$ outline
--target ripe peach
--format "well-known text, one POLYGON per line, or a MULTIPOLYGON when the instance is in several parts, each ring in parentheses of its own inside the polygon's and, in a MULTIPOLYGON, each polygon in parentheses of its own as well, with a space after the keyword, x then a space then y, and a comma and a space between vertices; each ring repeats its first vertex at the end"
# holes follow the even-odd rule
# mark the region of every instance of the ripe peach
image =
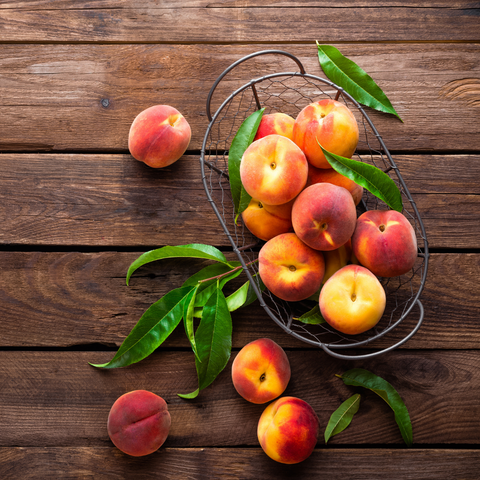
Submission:
POLYGON ((318 183, 329 183, 346 188, 351 194, 354 200, 355 205, 359 204, 362 198, 363 192, 363 187, 359 185, 343 175, 342 175, 332 168, 324 169, 320 169, 309 165, 309 171, 307 185, 318 183))
POLYGON ((295 120, 287 114, 276 112, 276 113, 264 115, 263 116, 260 123, 254 140, 257 140, 271 134, 278 134, 288 138, 292 141, 293 131, 293 127, 295 120))
POLYGON ((331 168, 320 147, 318 142, 327 150, 332 153, 349 158, 353 155, 359 140, 359 132, 357 123, 353 114, 343 103, 330 99, 325 99, 313 103, 304 108, 298 115, 295 121, 293 129, 293 140, 302 150, 305 154, 309 163, 318 168, 331 168))
POLYGON ((337 271, 345 266, 350 263, 357 263, 354 258, 352 249, 351 244, 350 238, 345 244, 334 250, 328 251, 323 252, 325 261, 325 274, 323 280, 323 284, 337 271))
POLYGON ((285 351, 275 342, 267 338, 261 338, 249 343, 242 348, 235 358, 232 365, 232 379, 235 389, 243 398, 252 403, 261 404, 271 401, 281 395, 285 390, 290 379, 291 373, 290 365, 285 351))
POLYGON ((266 241, 280 234, 289 232, 293 230, 291 218, 291 212, 294 201, 281 205, 267 205, 253 198, 244 212, 242 212, 242 218, 248 230, 258 238, 266 241))
POLYGON ((166 402, 160 397, 151 392, 143 390, 134 390, 119 397, 114 403, 108 416, 107 427, 109 437, 118 449, 131 456, 142 456, 150 454, 157 450, 165 441, 168 435, 171 423, 171 419, 166 402))
POLYGON ((187 121, 177 109, 167 105, 157 105, 148 108, 137 115, 132 124, 129 132, 128 147, 131 154, 135 159, 143 162, 153 168, 161 168, 170 165, 178 160, 185 152, 190 142, 191 136, 191 128, 187 121))
POLYGON ((305 244, 293 233, 286 233, 277 236, 268 241, 260 250, 258 257, 260 277, 267 288, 276 296, 287 301, 298 301, 303 300, 314 294, 321 285, 325 269, 325 264, 322 252, 316 251, 305 244))
POLYGON ((374 274, 360 265, 347 265, 339 270, 325 283, 320 292, 319 305, 322 316, 331 326, 342 333, 354 335, 361 333, 375 326, 383 315, 386 303, 386 295, 382 285, 374 274))
POLYGON ((355 255, 360 263, 369 269, 376 275, 382 277, 391 277, 401 275, 409 271, 413 266, 417 257, 417 242, 415 232, 411 224, 404 215, 394 210, 371 210, 362 214, 357 220, 355 232, 352 238, 352 244, 355 255))
POLYGON ((243 186, 249 195, 265 204, 272 205, 278 205, 287 203, 295 198, 305 186, 308 174, 308 163, 302 151, 289 139, 277 134, 272 134, 253 142, 245 151, 240 164, 240 175, 243 186))
POLYGON ((351 194, 344 188, 328 183, 318 183, 310 186, 301 192, 295 201, 292 210, 292 220, 294 231, 301 240, 312 248, 323 251, 335 250, 347 242, 351 237, 355 229, 356 221, 356 208, 351 194))
POLYGON ((286 464, 295 464, 307 459, 313 451, 318 440, 319 430, 319 423, 317 415, 311 406, 303 400, 295 397, 283 397, 268 405, 260 417, 257 429, 257 434, 260 445, 266 454, 275 461, 286 464))

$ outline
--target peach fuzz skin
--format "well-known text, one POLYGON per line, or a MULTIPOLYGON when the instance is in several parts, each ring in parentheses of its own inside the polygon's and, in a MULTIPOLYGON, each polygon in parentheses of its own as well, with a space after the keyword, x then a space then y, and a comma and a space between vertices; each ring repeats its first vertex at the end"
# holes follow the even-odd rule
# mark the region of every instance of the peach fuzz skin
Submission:
POLYGON ((283 397, 268 405, 260 417, 257 429, 257 434, 260 445, 266 454, 275 461, 286 464, 295 464, 306 460, 312 453, 318 440, 319 430, 319 423, 317 415, 311 406, 303 400, 295 397, 283 397))
POLYGON ((160 397, 151 392, 144 390, 134 390, 119 397, 112 406, 108 417, 107 428, 110 439, 119 450, 131 456, 142 456, 150 454, 157 450, 165 441, 168 435, 171 423, 171 419, 166 402, 160 397))
POLYGON ((243 222, 250 232, 260 239, 266 241, 280 234, 293 231, 291 216, 293 201, 282 205, 268 205, 264 204, 253 198, 246 209, 242 213, 243 222))
POLYGON ((322 315, 329 325, 342 333, 354 335, 362 333, 374 327, 382 317, 386 303, 386 295, 382 285, 373 273, 361 265, 347 265, 339 270, 325 283, 320 292, 319 305, 322 315))
POLYGON ((292 220, 294 231, 301 240, 312 248, 323 251, 335 250, 346 243, 351 237, 355 229, 356 223, 356 208, 352 196, 345 188, 327 183, 317 183, 306 188, 295 200, 292 211, 292 220))
POLYGON ((355 255, 360 263, 379 277, 392 277, 404 274, 413 268, 418 254, 416 237, 414 229, 404 215, 394 210, 371 210, 362 214, 357 220, 355 232, 352 238, 352 244, 355 255))
POLYGON ((362 198, 363 192, 363 187, 359 185, 343 175, 339 173, 332 168, 326 169, 320 169, 309 165, 309 170, 307 186, 317 183, 330 183, 347 189, 351 194, 354 201, 355 205, 359 204, 362 198))
POLYGON ((238 394, 248 401, 255 404, 263 404, 272 400, 280 396, 285 390, 290 380, 291 372, 289 361, 285 352, 278 344, 267 338, 262 338, 249 343, 242 348, 235 358, 232 365, 232 378, 233 384, 238 394))
POLYGON ((140 161, 153 168, 161 168, 172 164, 182 157, 190 142, 191 136, 191 128, 187 121, 179 111, 173 107, 166 105, 157 105, 146 109, 137 115, 130 128, 128 140, 128 147, 131 154, 136 160, 140 161))
POLYGON ((279 205, 287 203, 295 198, 306 185, 308 173, 308 163, 302 151, 289 139, 280 135, 274 134, 265 137, 253 142, 245 151, 240 164, 240 175, 243 186, 250 196, 265 204, 272 205, 279 205))
POLYGON ((278 112, 271 114, 263 115, 259 125, 259 127, 255 136, 254 141, 272 134, 278 134, 283 136, 292 140, 293 134, 293 127, 295 120, 287 114, 278 112))
POLYGON ((324 276, 325 266, 323 254, 307 246, 293 233, 285 233, 277 236, 268 241, 261 249, 258 256, 259 266, 259 274, 266 287, 276 296, 286 301, 301 301, 313 295, 320 287, 324 276))
POLYGON ((295 121, 293 129, 293 140, 302 150, 305 154, 309 163, 318 168, 331 168, 318 143, 329 152, 345 157, 350 158, 355 151, 359 138, 359 132, 357 123, 353 113, 343 104, 330 98, 313 103, 304 108, 298 115, 295 121))

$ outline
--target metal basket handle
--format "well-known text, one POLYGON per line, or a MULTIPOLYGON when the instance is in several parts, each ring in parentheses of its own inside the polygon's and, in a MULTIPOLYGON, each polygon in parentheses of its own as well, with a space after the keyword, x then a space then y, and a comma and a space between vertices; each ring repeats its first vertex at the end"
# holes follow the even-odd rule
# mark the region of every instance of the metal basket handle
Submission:
POLYGON ((417 331, 420 327, 423 321, 424 315, 424 307, 418 298, 416 302, 420 310, 420 316, 418 321, 416 325, 412 331, 405 337, 401 340, 395 344, 382 350, 377 351, 372 353, 361 355, 343 355, 331 350, 327 346, 322 344, 321 347, 325 352, 334 357, 339 359, 346 360, 361 360, 377 356, 387 352, 395 349, 410 339, 417 331))
POLYGON ((292 54, 284 51, 278 50, 265 50, 261 51, 255 52, 240 59, 229 66, 217 79, 211 88, 207 98, 206 111, 208 118, 210 122, 212 121, 211 106, 211 99, 216 88, 222 79, 234 68, 245 61, 257 56, 267 54, 275 54, 284 55, 290 58, 296 62, 302 74, 305 74, 305 69, 299 59, 292 54))

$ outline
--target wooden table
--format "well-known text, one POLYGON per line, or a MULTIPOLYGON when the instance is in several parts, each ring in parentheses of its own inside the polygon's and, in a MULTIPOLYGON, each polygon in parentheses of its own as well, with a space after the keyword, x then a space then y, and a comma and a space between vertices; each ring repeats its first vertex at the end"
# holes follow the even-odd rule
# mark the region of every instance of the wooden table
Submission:
MULTIPOLYGON (((480 147, 480 10, 477 2, 432 0, 422 2, 350 1, 277 0, 245 1, 33 0, 26 2, 3 1, 0 5, 0 174, 1 178, 0 285, 0 479, 50 478, 208 478, 475 479, 480 477, 480 327, 479 323, 480 147), (313 455, 303 463, 286 467, 265 456, 256 439, 256 425, 264 406, 246 403, 234 390, 228 367, 194 400, 182 400, 176 394, 195 390, 197 382, 193 355, 181 325, 155 354, 133 366, 109 371, 92 368, 87 362, 107 362, 148 306, 200 268, 201 262, 168 260, 141 268, 127 287, 124 281, 128 266, 140 254, 153 248, 197 242, 214 245, 228 253, 232 251, 205 196, 199 169, 200 148, 208 123, 205 108, 208 91, 219 74, 240 57, 269 47, 296 54, 309 73, 323 77, 317 58, 315 41, 334 45, 368 72, 386 93, 404 121, 367 109, 407 182, 424 222, 431 252, 427 284, 421 298, 426 317, 418 333, 398 350, 364 361, 340 361, 284 333, 257 304, 233 313, 233 357, 246 342, 270 336, 288 352, 293 376, 285 394, 301 397, 313 406, 321 423, 321 435, 313 455), (160 450, 146 458, 124 456, 110 441, 105 427, 110 407, 121 394, 136 389, 151 390, 166 399, 173 420, 170 435, 160 450), (154 104, 172 104, 184 114, 194 131, 188 152, 175 164, 162 170, 154 170, 131 158, 127 146, 128 130, 137 113, 154 104), (334 376, 354 367, 366 368, 388 380, 403 397, 412 418, 414 446, 406 449, 389 407, 374 394, 364 394, 361 407, 349 428, 325 445, 322 435, 331 413, 355 390, 334 376)), ((218 101, 258 74, 292 70, 291 59, 266 56, 246 64, 231 74, 218 91, 218 101)), ((401 325, 388 340, 397 341, 409 331, 401 325)))

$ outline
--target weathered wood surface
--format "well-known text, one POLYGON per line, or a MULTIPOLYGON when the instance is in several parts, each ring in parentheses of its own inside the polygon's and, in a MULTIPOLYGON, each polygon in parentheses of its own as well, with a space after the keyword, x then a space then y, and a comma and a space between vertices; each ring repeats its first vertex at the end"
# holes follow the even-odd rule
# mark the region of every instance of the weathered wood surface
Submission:
MULTIPOLYGON (((134 274, 127 288, 124 278, 129 265, 140 253, 101 252, 97 253, 62 252, 45 253, 35 252, 1 252, 0 257, 0 316, 2 320, 1 347, 63 347, 101 344, 107 347, 118 347, 148 307, 173 288, 181 286, 184 281, 206 264, 189 260, 164 260, 143 267, 134 274)), ((401 348, 410 349, 480 349, 480 340, 478 279, 480 275, 480 254, 435 254, 431 256, 426 287, 420 298, 425 308, 425 318, 420 330, 401 348)), ((238 348, 260 337, 268 337, 289 348, 312 348, 286 333, 272 321, 257 303, 233 313, 233 347, 238 348)), ((400 340, 411 331, 418 318, 418 311, 415 307, 410 316, 387 337, 372 344, 371 349, 384 348, 400 340)), ((181 324, 160 348, 190 348, 181 324)))
MULTIPOLYGON (((266 406, 247 403, 234 389, 230 374, 233 357, 223 372, 194 400, 182 400, 176 393, 187 393, 197 388, 193 352, 158 352, 137 364, 123 369, 100 370, 90 366, 87 362, 106 362, 112 352, 11 352, 0 352, 1 379, 0 446, 52 447, 111 446, 105 425, 111 405, 122 393, 137 389, 147 389, 160 395, 167 401, 173 424, 164 447, 201 447, 258 446, 256 431, 258 419, 266 406)), ((416 446, 443 445, 478 445, 480 438, 477 419, 480 414, 480 406, 477 400, 480 392, 480 359, 477 351, 451 351, 445 350, 395 351, 386 356, 357 362, 330 360, 321 351, 287 350, 292 370, 292 378, 284 394, 302 398, 312 406, 318 416, 322 434, 333 411, 357 390, 347 386, 336 376, 354 367, 365 368, 383 377, 393 385, 406 403, 411 418, 416 446)), ((374 393, 363 388, 360 408, 348 429, 330 440, 328 445, 352 445, 405 446, 390 407, 374 393)), ((318 445, 325 445, 320 437, 318 445)))
MULTIPOLYGON (((16 154, 0 154, 0 177, 2 184, 0 210, 3 228, 0 232, 0 244, 34 245, 133 246, 155 247, 193 243, 204 243, 227 247, 231 246, 213 210, 208 203, 201 177, 199 156, 186 156, 171 166, 163 169, 151 169, 128 155, 16 154)), ((397 164, 414 198, 425 226, 430 248, 477 248, 480 234, 479 171, 478 155, 400 155, 397 164), (459 174, 452 175, 452 169, 459 174)))
MULTIPOLYGON (((435 0, 420 1, 288 0, 137 0, 79 2, 74 0, 0 1, 0 321, 0 479, 67 478, 257 478, 428 479, 446 478, 477 479, 480 466, 479 443, 480 344, 478 278, 480 273, 479 236, 480 80, 478 2, 435 0), (196 242, 215 244, 231 256, 231 248, 206 198, 200 176, 198 155, 208 123, 205 107, 208 92, 219 74, 240 57, 265 49, 280 49, 297 55, 308 73, 324 77, 318 63, 315 41, 334 45, 368 72, 387 94, 403 120, 366 109, 393 156, 418 206, 432 250, 427 281, 422 297, 426 317, 418 333, 398 350, 363 361, 340 361, 284 333, 257 305, 233 313, 233 355, 225 371, 192 402, 176 396, 197 388, 193 356, 181 325, 153 355, 134 366, 109 371, 95 369, 87 363, 108 361, 147 306, 199 269, 201 262, 167 260, 141 268, 126 287, 125 276, 129 263, 149 247, 196 242), (360 410, 347 430, 332 438, 326 447, 321 436, 312 456, 300 465, 288 466, 272 462, 257 445, 256 426, 264 406, 247 403, 236 394, 230 378, 231 361, 244 344, 265 335, 285 347, 292 365, 292 379, 285 393, 307 399, 319 416, 322 435, 330 414, 354 391, 334 375, 355 367, 367 368, 391 382, 406 402, 413 424, 414 448, 406 449, 389 407, 373 392, 363 392, 360 410), (111 445, 105 426, 110 405, 123 393, 140 387, 151 390, 167 399, 173 426, 164 448, 145 458, 130 458, 111 445), (191 124, 193 134, 188 153, 177 164, 162 170, 152 170, 128 156, 127 137, 132 120, 143 109, 160 102, 177 107, 191 124)), ((257 76, 298 69, 288 57, 267 54, 244 63, 226 76, 213 96, 212 111, 235 89, 257 76)), ((371 347, 380 349, 403 338, 417 318, 414 310, 408 320, 371 347)))
POLYGON ((397 449, 379 448, 373 449, 317 448, 309 459, 298 465, 287 465, 274 463, 258 448, 164 448, 147 458, 129 458, 112 447, 20 447, 0 448, 0 473, 5 480, 17 480, 16 473, 21 470, 23 480, 37 479, 44 473, 44 477, 68 479, 92 478, 96 480, 141 478, 161 480, 200 479, 209 480, 227 478, 258 479, 259 471, 264 479, 282 479, 315 478, 320 474, 326 478, 337 478, 341 469, 343 480, 382 480, 386 478, 400 480, 436 480, 446 477, 467 480, 477 480, 480 457, 477 451, 466 449, 397 449))
MULTIPOLYGON (((135 115, 149 106, 162 103, 175 106, 185 115, 192 128, 191 150, 200 150, 207 127, 206 101, 209 91, 217 77, 235 61, 252 52, 275 48, 297 55, 308 73, 324 77, 318 62, 316 47, 313 37, 308 45, 275 44, 266 46, 258 45, 3 45, 0 51, 0 106, 2 113, 0 120, 0 151, 127 151, 128 132, 135 115)), ((480 149, 479 81, 480 83, 479 44, 423 44, 351 44, 337 45, 343 53, 356 62, 372 76, 389 97, 404 123, 392 116, 366 109, 390 151, 417 151, 466 152, 480 149)), ((253 78, 272 73, 298 71, 296 64, 289 58, 277 55, 265 55, 250 60, 229 73, 219 85, 213 97, 212 110, 216 109, 227 96, 253 78)), ((347 9, 341 9, 341 17, 347 9)))
POLYGON ((0 10, 1 41, 32 42, 134 42, 199 43, 212 42, 245 43, 270 41, 303 42, 319 39, 325 42, 348 41, 470 41, 479 39, 478 22, 478 4, 470 2, 459 2, 454 6, 443 4, 441 8, 426 8, 417 2, 413 5, 408 2, 399 3, 392 7, 349 4, 335 8, 325 2, 320 7, 314 2, 304 2, 302 6, 295 3, 271 2, 220 2, 198 1, 180 5, 173 2, 143 2, 139 4, 133 0, 84 5, 78 9, 75 0, 63 2, 34 2, 15 9, 10 2, 0 10))

